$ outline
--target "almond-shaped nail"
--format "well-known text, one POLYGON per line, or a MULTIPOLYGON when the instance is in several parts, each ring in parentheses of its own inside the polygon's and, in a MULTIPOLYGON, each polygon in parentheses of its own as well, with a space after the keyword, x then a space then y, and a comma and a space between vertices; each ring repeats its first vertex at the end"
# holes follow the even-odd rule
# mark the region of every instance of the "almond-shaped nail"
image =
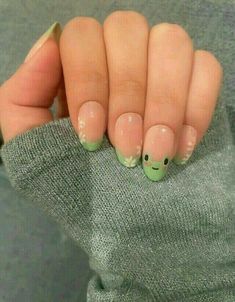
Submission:
POLYGON ((197 132, 195 128, 191 126, 187 125, 183 125, 180 135, 179 140, 178 148, 173 160, 173 162, 180 165, 184 164, 188 161, 192 154, 196 144, 197 136, 197 132))
POLYGON ((115 148, 118 160, 120 161, 120 163, 127 167, 135 167, 138 163, 141 156, 142 146, 143 124, 142 118, 139 114, 135 113, 123 113, 117 120, 115 126, 115 148))
POLYGON ((168 126, 164 125, 155 125, 148 129, 146 133, 144 142, 142 158, 142 162, 144 171, 146 175, 150 180, 154 181, 158 181, 162 179, 166 174, 169 163, 173 156, 174 148, 174 142, 175 136, 173 131, 168 126))
POLYGON ((39 49, 44 45, 47 40, 51 38, 55 40, 58 44, 59 42, 60 36, 62 31, 61 28, 60 24, 57 22, 55 22, 55 23, 51 25, 49 29, 40 37, 31 49, 27 55, 24 61, 25 63, 30 60, 39 49))
POLYGON ((103 106, 99 103, 95 101, 86 101, 81 107, 78 114, 78 133, 80 141, 84 148, 89 151, 94 151, 98 149, 101 145, 103 140, 103 136, 105 131, 105 112, 103 106))

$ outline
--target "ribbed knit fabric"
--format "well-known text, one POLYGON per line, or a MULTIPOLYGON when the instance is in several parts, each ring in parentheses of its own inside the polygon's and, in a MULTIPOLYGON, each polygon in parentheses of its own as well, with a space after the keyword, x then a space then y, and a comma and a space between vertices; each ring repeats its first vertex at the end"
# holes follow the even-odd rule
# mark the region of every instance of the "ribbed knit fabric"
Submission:
POLYGON ((13 139, 2 147, 1 154, 12 185, 19 192, 42 208, 65 228, 70 235, 89 255, 90 264, 95 273, 88 286, 87 301, 192 301, 235 302, 235 248, 234 183, 234 148, 231 143, 232 139, 225 114, 218 108, 213 124, 191 160, 184 168, 171 164, 167 178, 160 182, 152 182, 146 178, 140 165, 132 170, 121 165, 116 159, 114 150, 106 138, 101 149, 95 152, 88 152, 83 149, 68 118, 55 121, 29 131, 13 139))
MULTIPOLYGON (((12 186, 30 202, 35 203, 58 222, 76 242, 87 252, 94 275, 88 284, 87 302, 115 301, 136 302, 154 301, 165 302, 235 302, 235 149, 233 142, 231 128, 235 135, 234 118, 235 107, 234 100, 234 4, 230 1, 180 1, 130 1, 110 1, 109 5, 104 5, 106 12, 117 9, 136 9, 147 17, 151 24, 167 21, 182 24, 193 38, 195 47, 210 50, 220 59, 225 70, 223 90, 210 128, 187 165, 183 167, 170 164, 168 176, 158 183, 152 182, 146 178, 140 165, 132 170, 124 167, 116 160, 115 151, 106 138, 101 150, 91 153, 83 149, 69 119, 57 120, 17 136, 2 147, 1 155, 12 186), (226 109, 230 120, 229 125, 226 109)), ((101 16, 104 10, 96 10, 101 5, 87 0, 86 5, 81 1, 68 1, 69 5, 63 1, 63 8, 60 12, 68 10, 86 15, 86 8, 91 7, 88 15, 101 16)), ((41 9, 36 2, 32 2, 32 12, 41 9)), ((48 9, 50 16, 54 9, 48 9)), ((71 16, 65 14, 67 20, 71 16)), ((22 25, 26 21, 22 18, 22 25)))

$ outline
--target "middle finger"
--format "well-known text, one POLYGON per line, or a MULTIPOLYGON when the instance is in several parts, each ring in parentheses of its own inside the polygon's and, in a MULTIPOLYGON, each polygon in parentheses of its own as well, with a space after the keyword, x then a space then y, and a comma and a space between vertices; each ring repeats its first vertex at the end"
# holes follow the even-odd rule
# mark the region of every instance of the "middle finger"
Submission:
POLYGON ((137 163, 141 155, 142 143, 143 121, 146 89, 147 59, 147 54, 148 36, 149 28, 145 17, 138 13, 133 11, 117 11, 108 16, 104 23, 104 36, 106 47, 107 60, 109 68, 109 112, 108 131, 110 140, 115 147, 118 159, 124 165, 128 167, 134 167, 137 163))

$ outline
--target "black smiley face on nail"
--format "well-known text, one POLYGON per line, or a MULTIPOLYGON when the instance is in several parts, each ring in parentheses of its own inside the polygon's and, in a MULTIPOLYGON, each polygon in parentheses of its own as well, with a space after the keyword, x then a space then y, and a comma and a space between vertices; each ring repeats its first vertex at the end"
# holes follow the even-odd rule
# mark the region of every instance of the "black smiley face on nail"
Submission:
POLYGON ((167 165, 169 161, 168 158, 165 158, 164 161, 164 165, 167 165))
MULTIPOLYGON (((162 162, 155 162, 155 164, 158 164, 158 167, 151 166, 153 167, 150 167, 154 170, 159 170, 160 168, 160 163, 162 162)), ((166 157, 163 162, 164 166, 167 166, 169 162, 169 159, 166 157)), ((147 154, 145 154, 144 157, 145 162, 148 162, 149 158, 149 155, 147 154)))

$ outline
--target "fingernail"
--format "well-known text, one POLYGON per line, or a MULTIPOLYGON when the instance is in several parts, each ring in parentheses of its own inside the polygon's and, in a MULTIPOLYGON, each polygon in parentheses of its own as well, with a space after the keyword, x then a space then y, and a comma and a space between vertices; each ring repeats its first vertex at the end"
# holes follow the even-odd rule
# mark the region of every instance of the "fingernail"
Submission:
POLYGON ((42 47, 49 38, 55 39, 58 44, 61 33, 61 28, 59 23, 57 22, 54 23, 54 24, 50 26, 50 27, 37 41, 31 49, 26 57, 24 61, 25 63, 30 60, 29 59, 33 57, 36 52, 42 47))
POLYGON ((148 129, 145 136, 142 159, 143 167, 145 173, 148 178, 153 181, 158 181, 162 179, 166 174, 169 163, 172 158, 174 150, 174 133, 168 126, 162 125, 155 125, 148 129))
POLYGON ((138 163, 141 156, 142 145, 143 125, 142 117, 136 113, 123 113, 117 120, 115 126, 115 148, 118 160, 120 161, 120 163, 127 167, 135 167, 138 163))
POLYGON ((195 147, 196 142, 197 138, 197 132, 195 128, 191 126, 187 125, 183 125, 181 133, 179 138, 179 142, 177 151, 175 156, 174 157, 173 162, 180 165, 183 164, 185 164, 189 159, 190 158, 195 147))
POLYGON ((82 105, 79 111, 78 118, 78 132, 80 141, 84 148, 89 151, 94 151, 98 149, 101 145, 103 140, 103 136, 105 129, 105 112, 103 107, 98 102, 94 101, 88 101, 82 105))

